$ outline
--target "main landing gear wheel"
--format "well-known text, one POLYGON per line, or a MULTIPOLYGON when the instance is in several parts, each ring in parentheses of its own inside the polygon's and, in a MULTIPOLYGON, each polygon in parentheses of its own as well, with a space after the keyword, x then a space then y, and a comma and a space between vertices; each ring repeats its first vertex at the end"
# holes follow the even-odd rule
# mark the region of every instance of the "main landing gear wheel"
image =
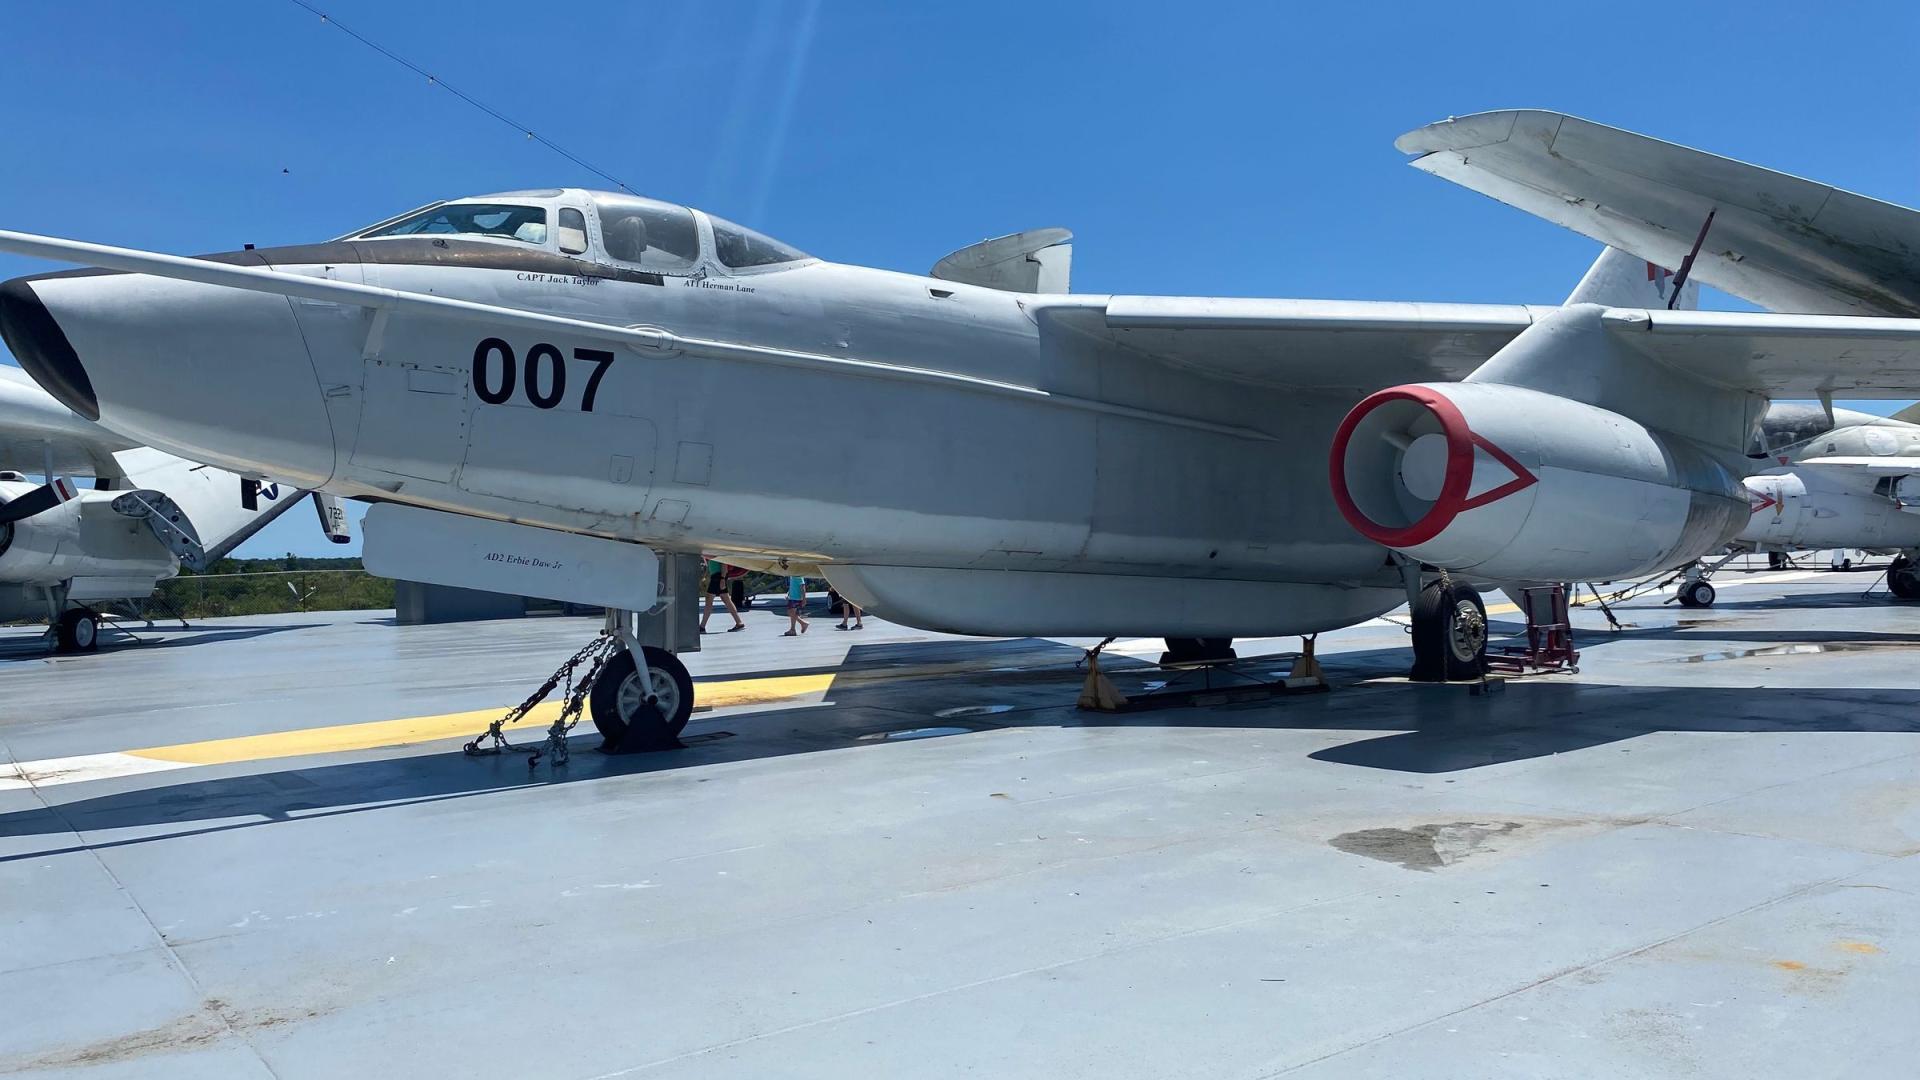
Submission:
POLYGON ((1410 677, 1415 681, 1433 682, 1475 680, 1485 673, 1488 628, 1484 605, 1476 589, 1463 582, 1444 583, 1435 580, 1424 587, 1412 609, 1414 664, 1410 677))
POLYGON ((1895 558, 1887 573, 1888 588, 1897 598, 1909 600, 1920 599, 1920 568, 1911 557, 1903 554, 1895 558))
POLYGON ((694 687, 685 665, 669 651, 646 645, 641 651, 647 668, 641 671, 631 650, 618 649, 606 662, 590 693, 590 713, 597 729, 610 745, 621 749, 664 748, 673 747, 690 719, 695 699, 694 687), (664 726, 657 725, 644 708, 650 696, 664 726), (644 726, 635 730, 636 721, 644 726))
POLYGON ((89 609, 75 608, 62 612, 55 624, 56 650, 62 653, 84 653, 94 651, 97 645, 98 615, 89 609))
POLYGON ((1678 600, 1683 607, 1694 608, 1710 607, 1714 603, 1717 594, 1713 586, 1707 580, 1702 579, 1684 583, 1678 591, 1678 600))

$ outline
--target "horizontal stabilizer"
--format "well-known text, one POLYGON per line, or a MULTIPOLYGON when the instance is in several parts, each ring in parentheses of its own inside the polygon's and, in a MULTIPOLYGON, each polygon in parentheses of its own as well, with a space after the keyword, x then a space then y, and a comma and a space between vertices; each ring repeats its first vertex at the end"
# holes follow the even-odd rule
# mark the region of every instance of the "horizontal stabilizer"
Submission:
POLYGON ((1920 212, 1790 175, 1553 112, 1514 109, 1450 119, 1401 135, 1395 147, 1416 157, 1413 166, 1665 267, 1678 269, 1698 242, 1700 251, 1689 277, 1773 310, 1838 314, 1920 316, 1920 212))

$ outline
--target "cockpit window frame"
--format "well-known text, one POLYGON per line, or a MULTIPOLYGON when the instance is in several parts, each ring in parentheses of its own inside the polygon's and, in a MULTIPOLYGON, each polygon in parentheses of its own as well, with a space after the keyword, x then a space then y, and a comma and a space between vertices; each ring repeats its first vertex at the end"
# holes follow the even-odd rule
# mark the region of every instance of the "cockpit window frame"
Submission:
MULTIPOLYGON (((593 248, 590 255, 596 262, 613 269, 655 274, 667 277, 690 277, 698 274, 701 268, 710 263, 712 250, 710 239, 702 228, 700 212, 688 206, 624 192, 588 191, 586 202, 592 208, 589 217, 593 248), (695 253, 685 265, 650 265, 616 257, 607 241, 606 230, 607 224, 603 212, 606 200, 630 200, 647 205, 649 209, 676 211, 689 215, 692 223, 695 253)), ((674 254, 669 249, 661 248, 663 252, 674 254)))
POLYGON ((1775 402, 1755 425, 1754 437, 1746 456, 1753 458, 1771 457, 1826 436, 1843 426, 1835 417, 1820 406, 1789 402, 1775 402))
POLYGON ((366 242, 428 238, 448 238, 505 244, 521 250, 557 251, 557 231, 555 223, 559 200, 539 198, 506 198, 494 196, 444 200, 426 205, 355 231, 340 239, 366 242), (540 211, 544 216, 542 241, 535 242, 500 234, 480 232, 426 232, 380 235, 383 231, 416 217, 449 207, 468 206, 501 206, 540 211))
POLYGON ((708 262, 712 268, 727 276, 750 276, 783 270, 818 261, 815 257, 782 240, 728 219, 718 218, 703 211, 695 211, 701 222, 704 243, 709 256, 708 262), (797 257, 777 262, 735 267, 728 265, 721 256, 716 222, 749 232, 795 253, 797 257))

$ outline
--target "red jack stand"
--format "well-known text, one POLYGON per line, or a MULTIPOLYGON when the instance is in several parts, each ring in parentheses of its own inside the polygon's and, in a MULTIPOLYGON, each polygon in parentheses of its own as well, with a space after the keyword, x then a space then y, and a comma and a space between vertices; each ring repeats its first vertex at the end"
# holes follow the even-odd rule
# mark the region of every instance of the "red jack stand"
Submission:
POLYGON ((1579 654, 1573 644, 1566 588, 1562 584, 1522 588, 1518 599, 1527 618, 1527 643, 1525 647, 1507 646, 1488 650, 1487 663, 1489 670, 1510 675, 1540 674, 1564 671, 1577 674, 1579 654))

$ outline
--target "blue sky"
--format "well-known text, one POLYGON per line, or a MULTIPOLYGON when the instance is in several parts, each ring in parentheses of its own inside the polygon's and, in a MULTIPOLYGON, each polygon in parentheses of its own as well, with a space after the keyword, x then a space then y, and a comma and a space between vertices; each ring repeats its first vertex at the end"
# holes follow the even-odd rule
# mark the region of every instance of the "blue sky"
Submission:
MULTIPOLYGON (((1591 242, 1405 167, 1391 140, 1402 131, 1445 116, 1503 107, 1550 107, 1913 205, 1920 159, 1920 107, 1907 76, 1920 33, 1920 5, 1788 5, 1414 5, 910 3, 565 4, 311 0, 318 7, 641 191, 746 222, 824 258, 915 271, 962 244, 1022 228, 1062 224, 1076 231, 1075 291, 1555 303, 1596 253, 1591 242)), ((176 5, 71 1, 5 6, 0 90, 9 102, 0 167, 0 224, 163 251, 197 252, 322 239, 436 198, 510 188, 606 182, 406 72, 285 0, 212 0, 176 5)), ((246 545, 242 554, 334 554, 299 509, 246 545)), ((0 278, 47 266, 0 255, 0 278)))

